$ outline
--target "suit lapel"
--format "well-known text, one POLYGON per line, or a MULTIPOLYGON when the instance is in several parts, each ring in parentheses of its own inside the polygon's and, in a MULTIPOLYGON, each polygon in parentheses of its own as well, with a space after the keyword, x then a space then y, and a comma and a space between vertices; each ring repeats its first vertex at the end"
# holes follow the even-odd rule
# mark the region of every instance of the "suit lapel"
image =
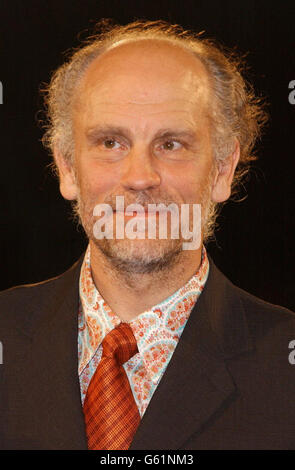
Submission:
POLYGON ((249 350, 252 348, 244 313, 239 297, 234 292, 234 288, 226 278, 221 274, 210 259, 210 273, 204 290, 193 309, 171 360, 152 398, 134 438, 130 450, 180 449, 191 436, 199 432, 213 419, 215 414, 228 406, 235 397, 236 389, 226 366, 226 359, 249 350))

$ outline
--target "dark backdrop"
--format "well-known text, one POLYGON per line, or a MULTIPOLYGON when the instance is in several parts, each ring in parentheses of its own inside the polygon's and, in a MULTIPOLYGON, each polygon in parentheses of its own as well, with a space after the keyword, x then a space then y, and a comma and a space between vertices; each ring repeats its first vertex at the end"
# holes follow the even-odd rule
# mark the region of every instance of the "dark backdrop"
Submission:
POLYGON ((70 220, 70 205, 59 196, 58 184, 48 171, 50 159, 40 143, 42 132, 37 123, 36 113, 42 106, 39 90, 41 82, 47 82, 52 71, 63 62, 63 51, 79 44, 78 33, 83 31, 82 38, 86 37, 86 30, 102 17, 110 17, 124 24, 136 18, 165 19, 196 31, 205 30, 207 35, 215 38, 230 47, 237 47, 242 54, 248 52, 248 62, 251 68, 249 76, 259 94, 264 94, 270 104, 271 122, 258 149, 259 159, 255 164, 246 190, 248 197, 241 203, 230 202, 223 210, 216 242, 209 245, 209 250, 219 268, 237 285, 262 298, 294 309, 295 303, 293 283, 294 243, 292 194, 294 177, 294 120, 295 106, 288 102, 288 83, 295 79, 294 56, 295 1, 184 0, 180 1, 102 0, 0 0, 0 43, 1 47, 0 80, 3 85, 3 102, 0 106, 1 170, 1 290, 17 284, 36 282, 61 273, 79 257, 87 243, 82 233, 70 220))

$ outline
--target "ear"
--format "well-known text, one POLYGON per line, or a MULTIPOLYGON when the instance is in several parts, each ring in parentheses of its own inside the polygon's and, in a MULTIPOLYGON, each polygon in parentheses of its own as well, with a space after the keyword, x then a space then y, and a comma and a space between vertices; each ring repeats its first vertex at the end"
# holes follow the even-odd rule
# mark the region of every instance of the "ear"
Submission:
POLYGON ((217 203, 226 201, 230 197, 231 191, 231 186, 233 179, 235 170, 239 160, 240 156, 240 146, 238 140, 236 139, 235 149, 227 158, 217 163, 216 173, 212 188, 211 197, 212 201, 217 203))
POLYGON ((60 191, 63 197, 68 200, 74 200, 77 198, 78 190, 76 182, 75 173, 72 163, 67 161, 58 149, 54 149, 54 156, 55 162, 58 168, 59 175, 59 179, 60 191))

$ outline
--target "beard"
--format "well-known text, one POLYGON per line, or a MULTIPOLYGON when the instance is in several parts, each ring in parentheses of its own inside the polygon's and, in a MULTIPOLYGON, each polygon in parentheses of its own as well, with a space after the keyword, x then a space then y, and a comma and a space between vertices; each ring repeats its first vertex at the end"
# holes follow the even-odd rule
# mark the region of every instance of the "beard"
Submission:
MULTIPOLYGON (((88 238, 115 270, 126 275, 141 274, 149 274, 159 272, 166 272, 179 262, 180 258, 183 254, 183 243, 184 241, 181 230, 178 238, 171 238, 171 224, 167 239, 150 239, 146 235, 144 239, 131 239, 124 237, 124 239, 119 239, 115 236, 111 238, 103 238, 99 239, 94 236, 93 229, 95 223, 97 219, 93 214, 93 210, 97 202, 82 196, 79 185, 78 195, 73 207, 73 211, 75 216, 83 227, 88 238)), ((178 201, 166 194, 159 193, 151 195, 151 193, 146 191, 139 191, 135 194, 124 194, 124 209, 130 204, 140 204, 143 208, 148 209, 148 204, 164 204, 167 206, 172 203, 177 205, 180 214, 182 201, 178 201)), ((201 231, 204 232, 211 208, 211 202, 210 198, 211 190, 211 179, 209 174, 209 180, 203 187, 199 194, 202 218, 201 223, 201 231)), ((109 204, 114 212, 116 208, 116 195, 107 197, 102 203, 109 204)), ((189 216, 189 229, 192 230, 192 218, 189 216)))

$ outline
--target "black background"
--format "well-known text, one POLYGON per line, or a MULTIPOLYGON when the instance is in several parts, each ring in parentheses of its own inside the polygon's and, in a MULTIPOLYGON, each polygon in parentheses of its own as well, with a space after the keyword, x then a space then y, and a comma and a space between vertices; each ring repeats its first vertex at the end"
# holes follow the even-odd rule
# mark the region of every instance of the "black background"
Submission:
POLYGON ((294 309, 295 299, 293 284, 294 242, 293 220, 294 150, 294 120, 295 106, 288 102, 288 83, 295 78, 295 2, 284 1, 190 0, 175 1, 159 0, 155 1, 75 0, 0 0, 0 80, 3 85, 4 102, 0 107, 1 171, 1 269, 0 290, 14 285, 35 282, 60 274, 79 257, 87 243, 83 232, 72 223, 70 204, 60 196, 57 182, 47 168, 51 160, 41 144, 42 131, 37 122, 42 103, 39 91, 41 84, 48 81, 52 71, 63 62, 65 50, 79 45, 79 36, 84 39, 100 18, 109 17, 123 24, 138 18, 167 20, 197 31, 206 30, 206 36, 213 37, 230 47, 236 47, 242 53, 248 52, 249 76, 258 94, 263 94, 270 104, 271 121, 258 148, 259 159, 254 165, 249 183, 241 196, 248 196, 242 203, 229 202, 219 218, 220 228, 216 235, 216 242, 209 245, 209 251, 218 266, 235 284, 264 299, 294 309))

